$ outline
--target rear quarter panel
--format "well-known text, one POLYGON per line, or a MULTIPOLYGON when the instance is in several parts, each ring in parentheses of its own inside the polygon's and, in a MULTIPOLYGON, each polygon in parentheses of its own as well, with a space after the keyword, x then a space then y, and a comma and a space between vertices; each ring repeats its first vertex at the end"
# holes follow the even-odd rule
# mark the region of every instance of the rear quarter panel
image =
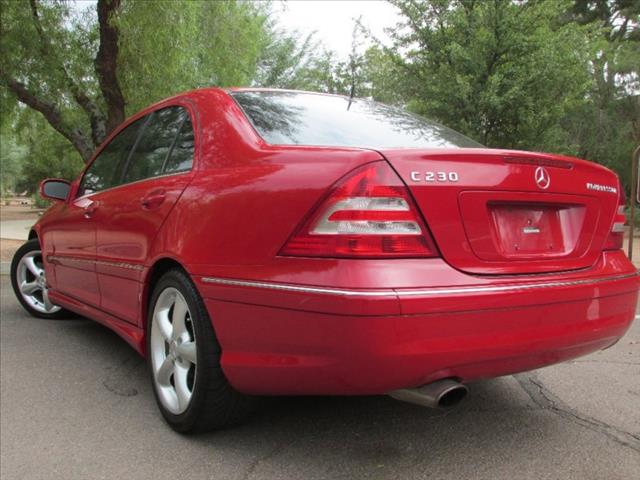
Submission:
POLYGON ((206 91, 194 95, 201 119, 200 159, 195 177, 186 189, 160 231, 150 256, 150 263, 161 257, 175 258, 183 264, 191 274, 225 274, 229 266, 237 266, 236 274, 243 278, 251 278, 252 266, 263 266, 276 263, 278 252, 295 229, 335 181, 361 164, 382 159, 380 154, 370 150, 347 148, 272 146, 265 144, 253 129, 239 108, 229 95, 221 91, 206 91))

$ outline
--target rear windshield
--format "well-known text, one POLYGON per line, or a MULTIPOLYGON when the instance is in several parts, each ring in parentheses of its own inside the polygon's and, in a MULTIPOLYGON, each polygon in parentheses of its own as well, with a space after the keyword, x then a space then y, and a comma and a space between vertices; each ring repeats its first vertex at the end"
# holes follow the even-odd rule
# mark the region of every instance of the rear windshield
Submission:
POLYGON ((272 144, 359 147, 368 148, 478 148, 482 145, 447 127, 399 109, 371 101, 323 94, 277 91, 243 91, 231 93, 258 132, 266 142, 272 144))

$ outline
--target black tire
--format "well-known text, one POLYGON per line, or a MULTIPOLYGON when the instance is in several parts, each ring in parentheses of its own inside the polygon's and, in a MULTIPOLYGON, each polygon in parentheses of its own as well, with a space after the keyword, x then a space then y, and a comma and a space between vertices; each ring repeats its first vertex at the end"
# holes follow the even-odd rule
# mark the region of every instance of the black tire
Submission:
POLYGON ((37 310, 24 299, 18 283, 18 267, 22 258, 35 251, 40 251, 41 249, 38 238, 35 238, 28 241, 17 250, 12 260, 10 270, 11 282, 13 290, 17 299, 25 310, 31 315, 38 318, 47 319, 58 319, 67 318, 73 315, 68 311, 63 309, 50 313, 42 312, 37 310))
POLYGON ((254 409, 257 398, 242 394, 233 389, 224 375, 220 365, 221 348, 215 334, 208 312, 194 284, 185 272, 177 268, 168 271, 162 275, 154 287, 148 310, 146 343, 148 364, 155 398, 163 417, 175 431, 185 434, 207 432, 242 422, 254 409), (165 408, 159 396, 152 360, 151 342, 154 310, 160 295, 168 288, 177 289, 185 299, 190 312, 190 324, 195 336, 197 365, 195 369, 193 388, 189 403, 183 413, 175 414, 165 408))

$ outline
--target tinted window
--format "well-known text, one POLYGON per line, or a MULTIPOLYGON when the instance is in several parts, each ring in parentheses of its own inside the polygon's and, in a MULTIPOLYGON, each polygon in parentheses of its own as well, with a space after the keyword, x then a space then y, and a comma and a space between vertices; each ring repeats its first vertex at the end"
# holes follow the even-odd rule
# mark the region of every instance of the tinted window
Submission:
POLYGON ((146 118, 143 118, 136 121, 130 125, 117 135, 105 148, 93 162, 86 172, 82 181, 80 191, 80 195, 82 195, 114 187, 120 183, 122 172, 132 146, 135 142, 140 128, 143 124, 146 118))
POLYGON ((262 137, 270 144, 290 144, 332 146, 346 146, 372 148, 412 147, 421 148, 481 147, 482 145, 446 127, 399 109, 374 102, 358 99, 349 100, 345 97, 295 92, 246 91, 232 94, 262 137))
POLYGON ((164 172, 167 173, 177 172, 189 170, 192 165, 194 150, 194 134, 190 116, 187 114, 184 122, 181 128, 165 167, 164 172))
MULTIPOLYGON (((127 183, 160 175, 163 173, 168 157, 177 141, 177 136, 189 115, 183 107, 170 107, 153 112, 149 120, 144 127, 139 139, 129 160, 127 169, 122 182, 127 183)), ((176 155, 172 152, 171 156, 176 155)))

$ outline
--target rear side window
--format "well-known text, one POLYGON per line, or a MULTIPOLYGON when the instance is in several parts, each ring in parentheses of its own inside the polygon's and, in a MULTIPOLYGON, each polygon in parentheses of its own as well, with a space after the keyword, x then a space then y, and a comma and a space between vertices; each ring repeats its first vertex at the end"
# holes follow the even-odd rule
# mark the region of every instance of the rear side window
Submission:
POLYGON ((123 183, 127 183, 157 176, 171 172, 191 169, 193 154, 193 135, 189 114, 184 108, 176 106, 163 109, 153 112, 145 125, 135 146, 127 165, 126 171, 123 177, 123 183), (192 140, 190 150, 184 151, 182 138, 186 123, 192 140), (173 165, 176 161, 182 164, 182 168, 178 170, 171 168, 167 169, 168 165, 173 165))
POLYGON ((134 122, 118 134, 103 150, 88 168, 84 176, 80 187, 79 194, 82 195, 108 189, 120 184, 121 173, 128 158, 130 151, 136 140, 139 132, 146 119, 142 118, 134 122))
POLYGON ((338 96, 286 91, 240 91, 231 94, 241 107, 259 134, 270 144, 330 146, 376 148, 453 148, 457 147, 478 148, 482 145, 449 128, 403 110, 371 101, 338 96))
POLYGON ((170 173, 191 170, 194 152, 194 132, 190 116, 187 115, 176 140, 163 172, 170 173))
POLYGON ((123 130, 107 145, 87 170, 83 178, 79 192, 80 195, 96 192, 124 184, 165 174, 187 171, 192 168, 194 149, 194 132, 189 112, 183 107, 176 106, 158 110, 137 120, 123 130))

